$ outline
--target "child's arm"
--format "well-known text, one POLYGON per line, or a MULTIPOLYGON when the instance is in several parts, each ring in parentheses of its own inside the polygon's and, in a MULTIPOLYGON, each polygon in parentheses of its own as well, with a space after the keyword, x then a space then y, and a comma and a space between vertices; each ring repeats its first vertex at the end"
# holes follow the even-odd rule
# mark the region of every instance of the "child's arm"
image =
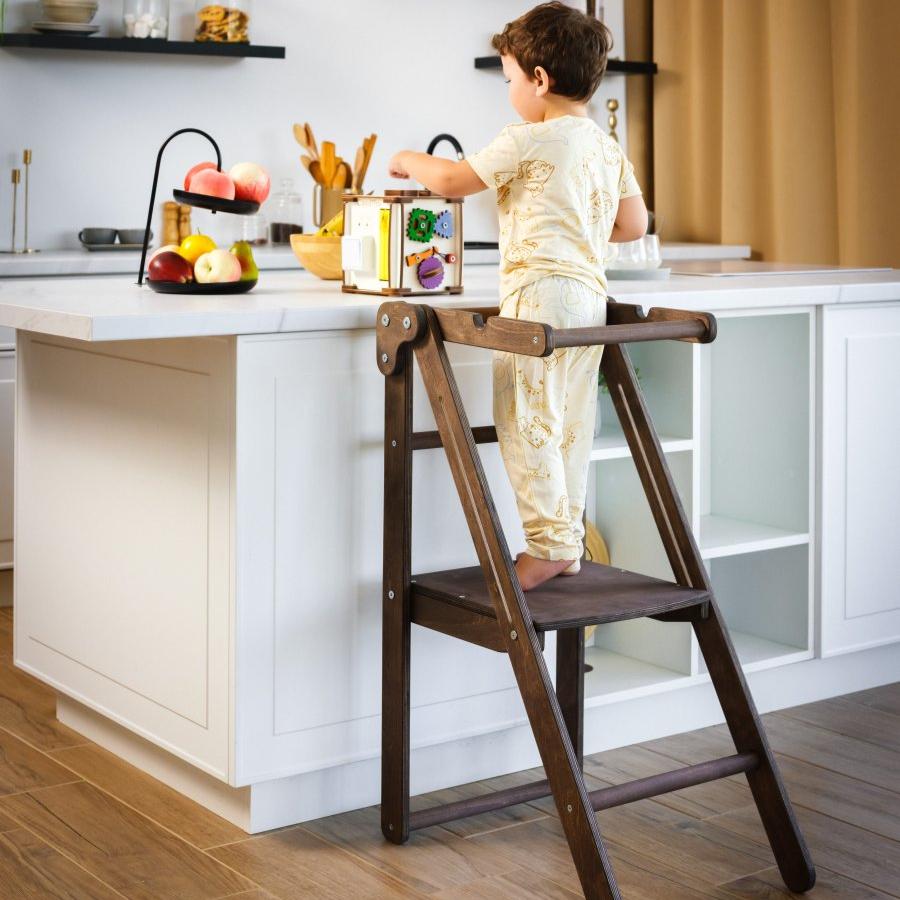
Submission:
POLYGON ((391 177, 407 179, 413 178, 438 195, 449 197, 462 197, 482 191, 487 187, 465 160, 455 161, 415 151, 401 151, 393 156, 389 164, 389 170, 391 177))
POLYGON ((636 240, 645 234, 648 226, 648 215, 642 194, 622 198, 619 203, 617 214, 609 240, 611 242, 624 242, 636 240))

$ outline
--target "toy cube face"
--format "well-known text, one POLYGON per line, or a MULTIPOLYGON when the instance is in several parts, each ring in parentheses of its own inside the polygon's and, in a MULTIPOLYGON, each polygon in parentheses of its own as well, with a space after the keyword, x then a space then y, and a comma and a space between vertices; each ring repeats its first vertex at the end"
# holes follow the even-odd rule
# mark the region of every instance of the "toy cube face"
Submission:
POLYGON ((391 295, 404 294, 458 293, 462 291, 462 201, 427 194, 417 195, 347 197, 344 209, 344 235, 342 242, 343 287, 344 291, 391 295))

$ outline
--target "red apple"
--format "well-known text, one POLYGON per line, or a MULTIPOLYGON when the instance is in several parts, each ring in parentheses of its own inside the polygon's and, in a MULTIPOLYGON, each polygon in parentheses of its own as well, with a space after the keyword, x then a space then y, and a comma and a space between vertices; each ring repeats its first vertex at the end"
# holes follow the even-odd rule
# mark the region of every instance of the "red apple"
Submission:
POLYGON ((249 162, 235 164, 230 170, 229 174, 235 185, 235 199, 244 200, 262 204, 270 194, 270 178, 265 169, 255 163, 249 162))
POLYGON ((192 176, 190 183, 190 192, 231 200, 235 199, 235 186, 229 174, 213 169, 203 169, 192 176))
POLYGON ((167 245, 163 245, 152 252, 147 260, 147 266, 159 255, 164 252, 172 251, 177 253, 179 249, 179 244, 169 244, 167 245))
POLYGON ((224 283, 237 281, 241 279, 242 271, 241 264, 235 255, 224 249, 216 249, 203 254, 198 258, 194 266, 194 275, 198 283, 224 283))
POLYGON ((193 176, 198 172, 205 169, 217 169, 215 162, 205 161, 193 166, 186 175, 184 181, 184 191, 191 191, 190 183, 193 176))
POLYGON ((148 278, 152 281, 159 281, 185 283, 193 280, 193 270, 191 264, 179 254, 173 251, 166 250, 153 257, 148 268, 148 278))

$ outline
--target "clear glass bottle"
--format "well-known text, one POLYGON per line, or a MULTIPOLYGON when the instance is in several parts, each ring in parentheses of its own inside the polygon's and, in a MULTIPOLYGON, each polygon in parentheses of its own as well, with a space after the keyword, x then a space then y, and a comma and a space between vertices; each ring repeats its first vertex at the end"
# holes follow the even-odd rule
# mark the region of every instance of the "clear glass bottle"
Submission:
POLYGON ((251 0, 196 0, 195 9, 195 40, 202 42, 249 43, 249 24, 251 16, 251 0))
POLYGON ((166 39, 168 35, 169 19, 169 0, 124 0, 123 17, 124 35, 129 38, 150 39, 166 39))
POLYGON ((290 235, 303 232, 302 219, 302 198, 300 194, 294 192, 294 179, 282 179, 280 192, 270 199, 267 205, 271 222, 270 229, 271 241, 272 245, 285 245, 290 243, 290 235))
POLYGON ((252 245, 257 246, 267 244, 269 239, 269 231, 267 218, 259 212, 253 215, 241 216, 240 218, 242 229, 242 240, 246 241, 252 245))

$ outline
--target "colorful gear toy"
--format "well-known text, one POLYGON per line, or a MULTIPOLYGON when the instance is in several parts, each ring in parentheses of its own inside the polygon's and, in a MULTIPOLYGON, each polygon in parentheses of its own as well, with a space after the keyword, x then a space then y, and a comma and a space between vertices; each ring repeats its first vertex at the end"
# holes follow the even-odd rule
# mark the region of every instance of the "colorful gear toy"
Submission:
POLYGON ((450 210, 443 210, 436 218, 434 230, 435 235, 442 238, 452 238, 454 233, 453 224, 453 217, 450 210))
POLYGON ((436 220, 436 214, 430 210, 418 208, 414 208, 410 211, 407 231, 407 235, 411 240, 426 243, 433 238, 436 220))
POLYGON ((438 256, 430 256, 421 262, 418 267, 417 272, 418 278, 422 287, 428 290, 432 290, 438 288, 442 283, 445 275, 443 264, 438 256))

